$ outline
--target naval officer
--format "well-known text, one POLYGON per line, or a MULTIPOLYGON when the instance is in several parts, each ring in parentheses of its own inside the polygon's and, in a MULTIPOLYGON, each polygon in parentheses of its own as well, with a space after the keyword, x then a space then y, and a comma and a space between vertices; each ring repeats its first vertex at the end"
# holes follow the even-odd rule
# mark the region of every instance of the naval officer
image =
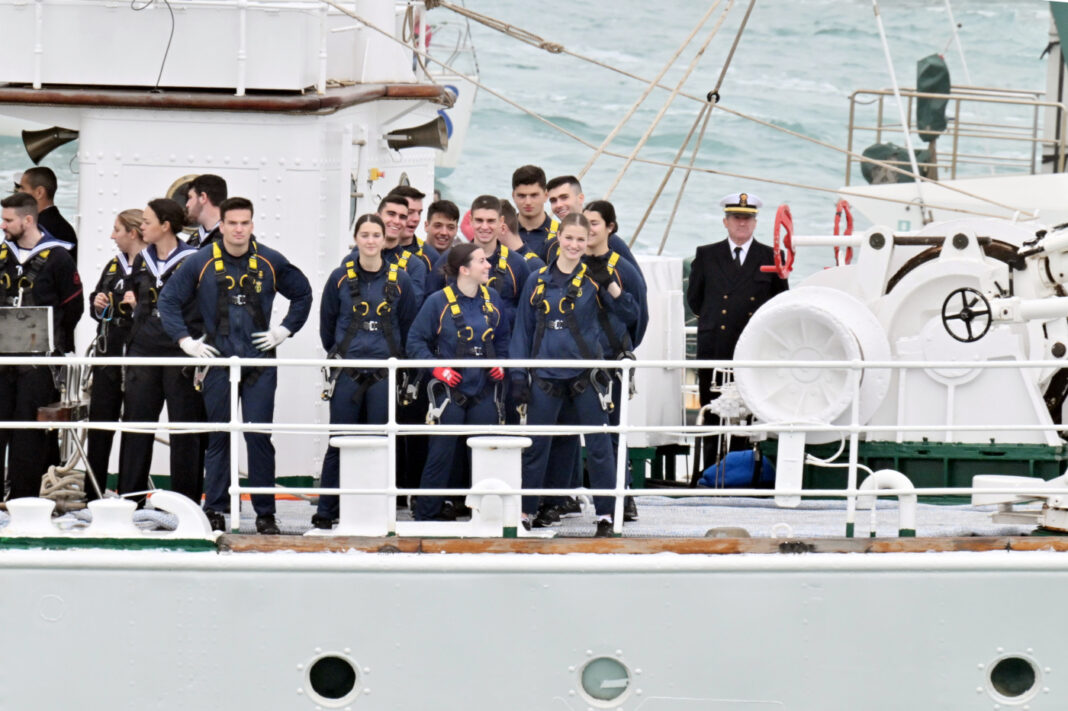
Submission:
MULTIPOLYGON (((727 239, 697 248, 692 264, 687 292, 687 303, 697 318, 697 359, 729 360, 733 358, 736 343, 742 331, 756 310, 774 296, 788 289, 788 282, 776 274, 761 271, 760 267, 774 264, 774 249, 753 239, 758 210, 763 204, 758 196, 746 192, 728 194, 719 201, 724 213, 723 223, 727 233, 727 239)), ((712 401, 713 370, 703 368, 699 373, 699 397, 702 406, 712 401)), ((737 438, 732 449, 745 449, 749 443, 743 438, 737 438)), ((705 465, 712 464, 710 442, 706 441, 705 465)), ((708 424, 718 424, 718 419, 711 420, 708 424)))

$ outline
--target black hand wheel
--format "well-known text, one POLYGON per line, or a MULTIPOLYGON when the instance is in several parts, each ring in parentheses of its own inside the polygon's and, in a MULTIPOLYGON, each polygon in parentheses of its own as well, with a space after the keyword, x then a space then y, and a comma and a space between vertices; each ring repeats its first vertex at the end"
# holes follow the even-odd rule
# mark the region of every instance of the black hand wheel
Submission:
POLYGON ((967 343, 978 341, 986 335, 992 324, 990 304, 984 295, 974 288, 964 287, 953 290, 942 304, 941 316, 943 325, 947 333, 956 340, 967 343))

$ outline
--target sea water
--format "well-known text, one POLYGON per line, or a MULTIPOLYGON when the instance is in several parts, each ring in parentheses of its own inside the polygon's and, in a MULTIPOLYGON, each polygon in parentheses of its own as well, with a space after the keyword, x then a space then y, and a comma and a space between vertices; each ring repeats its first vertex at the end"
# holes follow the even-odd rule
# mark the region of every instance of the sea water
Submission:
MULTIPOLYGON (((846 145, 849 95, 855 90, 890 88, 890 77, 870 0, 758 0, 720 87, 720 104, 838 147, 846 145)), ((832 193, 766 182, 773 179, 831 191, 845 184, 845 155, 717 110, 713 112, 695 166, 747 177, 694 172, 689 179, 664 247, 666 255, 690 256, 698 245, 724 237, 718 199, 739 189, 760 195, 765 203, 757 228, 757 238, 770 243, 775 207, 789 204, 798 234, 823 234, 831 229, 836 198, 832 193)), ((535 33, 570 50, 643 77, 656 76, 711 4, 705 2, 624 0, 610 2, 466 0, 469 8, 535 33)), ((482 83, 594 145, 599 145, 644 90, 644 84, 564 54, 551 54, 472 22, 482 83)), ((484 91, 479 94, 460 165, 438 183, 443 196, 465 206, 478 194, 509 195, 511 171, 527 162, 542 166, 549 176, 578 173, 594 152, 588 147, 484 91)), ((1049 27, 1048 3, 1034 1, 954 0, 952 6, 972 84, 1042 91, 1045 83, 1045 60, 1040 59, 1049 27)), ((879 4, 897 77, 902 86, 914 86, 917 60, 933 53, 944 53, 955 84, 967 83, 944 0, 884 0, 879 4)), ((621 235, 629 240, 666 171, 662 166, 634 163, 610 196, 618 211, 621 235)), ((748 3, 736 1, 684 87, 687 92, 702 96, 713 90, 748 3)), ((671 162, 701 108, 692 99, 676 98, 637 157, 671 162)), ((683 177, 676 171, 637 240, 637 251, 658 251, 683 177)), ((654 90, 608 148, 629 155, 662 108, 669 92, 654 90)), ((59 206, 70 216, 76 212, 76 143, 60 148, 43 161, 60 176, 59 206)), ((582 179, 587 201, 603 197, 625 161, 602 156, 582 179)), ((29 163, 18 139, 0 136, 0 179, 4 193, 29 163)), ((674 87, 729 3, 724 0, 661 81, 674 87)), ((831 263, 829 247, 799 252, 797 278, 831 263)), ((456 25, 463 20, 445 8, 430 12, 430 23, 456 25)), ((443 26, 438 34, 444 44, 450 32, 443 26)))

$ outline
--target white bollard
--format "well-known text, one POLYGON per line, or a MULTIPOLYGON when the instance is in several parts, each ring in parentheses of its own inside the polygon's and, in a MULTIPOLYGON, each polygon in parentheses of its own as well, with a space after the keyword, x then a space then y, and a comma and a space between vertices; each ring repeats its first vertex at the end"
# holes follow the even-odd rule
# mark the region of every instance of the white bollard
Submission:
MULTIPOLYGON (((342 436, 330 438, 330 445, 339 448, 340 468, 339 487, 345 489, 388 489, 391 470, 388 459, 388 438, 384 436, 342 436)), ((356 536, 387 536, 390 532, 390 515, 396 511, 393 498, 387 495, 363 495, 351 494, 339 496, 339 524, 331 531, 322 531, 320 534, 356 536)))
MULTIPOLYGON (((531 445, 533 441, 528 437, 502 436, 479 436, 468 438, 468 444, 472 452, 472 488, 502 484, 504 488, 519 490, 522 485, 522 450, 531 445)), ((472 509, 472 526, 477 527, 484 523, 489 526, 501 526, 503 537, 516 537, 520 523, 521 497, 517 494, 504 496, 490 495, 469 495, 466 502, 472 509), (499 508, 493 498, 501 501, 499 508), (487 506, 481 506, 484 499, 487 506)))
POLYGON ((96 500, 89 502, 88 507, 92 515, 92 520, 84 535, 89 538, 118 538, 141 537, 141 530, 133 523, 133 517, 138 505, 132 500, 114 498, 96 500))
POLYGON ((7 537, 47 537, 63 535, 52 522, 51 517, 56 502, 48 499, 32 497, 25 497, 7 501, 7 507, 10 518, 8 525, 0 530, 0 535, 7 537))

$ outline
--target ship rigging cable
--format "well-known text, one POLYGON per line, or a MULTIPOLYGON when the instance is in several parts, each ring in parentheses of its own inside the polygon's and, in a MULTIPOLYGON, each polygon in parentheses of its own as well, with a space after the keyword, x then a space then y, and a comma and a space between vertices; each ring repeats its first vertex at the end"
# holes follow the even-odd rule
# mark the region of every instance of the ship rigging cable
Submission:
MULTIPOLYGON (((442 7, 523 42, 555 54, 565 54, 651 86, 673 92, 673 87, 608 64, 596 59, 573 51, 558 43, 548 41, 529 31, 514 26, 497 19, 444 0, 426 0, 427 9, 442 7)), ((913 176, 912 171, 864 156, 860 154, 757 118, 736 109, 730 109, 720 104, 719 108, 735 116, 848 156, 860 162, 878 166, 896 174, 913 176)), ((1038 216, 1029 211, 1005 204, 984 196, 971 193, 956 186, 943 184, 942 188, 969 198, 1014 212, 1018 212, 1021 218, 1032 219, 1038 216)), ((589 145, 569 132, 514 103, 509 101, 482 84, 477 85, 482 88, 585 145, 589 145)), ((1000 215, 961 208, 927 204, 928 208, 945 209, 957 213, 988 217, 1000 217, 1000 215)), ((812 186, 794 184, 760 178, 746 178, 765 182, 835 193, 840 191, 812 186)), ((914 200, 905 200, 873 195, 865 197, 879 201, 903 204, 914 204, 914 200)), ((678 95, 706 105, 707 99, 685 91, 678 91, 678 95)), ((356 16, 327 0, 322 0, 352 17, 356 16)), ((919 181, 935 182, 921 174, 919 181)), ((434 62, 449 69, 446 64, 431 58, 434 62)), ((616 154, 605 151, 601 153, 619 158, 616 154)), ((641 159, 635 159, 639 162, 648 162, 641 159)))
MULTIPOLYGON (((509 105, 592 150, 597 149, 594 144, 532 110, 505 96, 498 91, 471 77, 466 77, 468 81, 509 105)), ((749 181, 792 187, 837 195, 851 193, 842 190, 759 176, 731 172, 705 167, 691 167, 692 171, 749 181)), ((408 45, 388 31, 379 27, 352 11, 331 0, 319 0, 369 28, 451 72, 462 73, 450 65, 408 45)), ((1029 218, 1035 217, 1031 213, 981 196, 975 195, 954 186, 944 185, 945 189, 1012 211, 1018 211, 1021 216, 1029 218)), ((980 212, 956 206, 927 203, 927 207, 956 213, 987 217, 1002 217, 996 214, 980 212)), ((858 160, 880 166, 894 173, 912 174, 888 163, 872 159, 835 147, 838 151, 852 155, 858 160)), ((635 157, 632 162, 663 167, 687 168, 684 164, 647 158, 635 157)), ((904 205, 914 205, 914 200, 870 195, 872 199, 904 205)), ((606 150, 603 155, 626 160, 627 156, 621 153, 606 150)), ((749 118, 740 112, 727 110, 732 114, 744 118, 749 118)), ((795 133, 793 134, 811 141, 816 141, 795 133)), ((691 94, 679 94, 695 98, 691 94)), ((929 180, 921 175, 920 180, 929 180)), ((697 99, 703 103, 708 100, 697 99)))
POLYGON ((656 86, 660 84, 661 80, 693 39, 698 31, 707 21, 719 4, 717 0, 708 10, 664 65, 659 74, 652 80, 646 83, 646 88, 635 101, 626 114, 622 117, 577 175, 580 180, 583 178, 599 157, 615 138, 656 86))
MULTIPOLYGON (((657 255, 662 254, 680 204, 691 174, 713 110, 719 98, 719 92, 752 12, 756 0, 750 0, 727 57, 722 67, 715 86, 708 96, 708 101, 699 113, 698 120, 703 115, 701 130, 694 145, 688 166, 685 171, 659 245, 657 255)), ((630 246, 635 243, 642 227, 658 200, 675 169, 672 167, 667 170, 659 188, 647 207, 641 222, 629 242, 630 246)), ((686 147, 684 143, 674 161, 678 161, 686 147)))

